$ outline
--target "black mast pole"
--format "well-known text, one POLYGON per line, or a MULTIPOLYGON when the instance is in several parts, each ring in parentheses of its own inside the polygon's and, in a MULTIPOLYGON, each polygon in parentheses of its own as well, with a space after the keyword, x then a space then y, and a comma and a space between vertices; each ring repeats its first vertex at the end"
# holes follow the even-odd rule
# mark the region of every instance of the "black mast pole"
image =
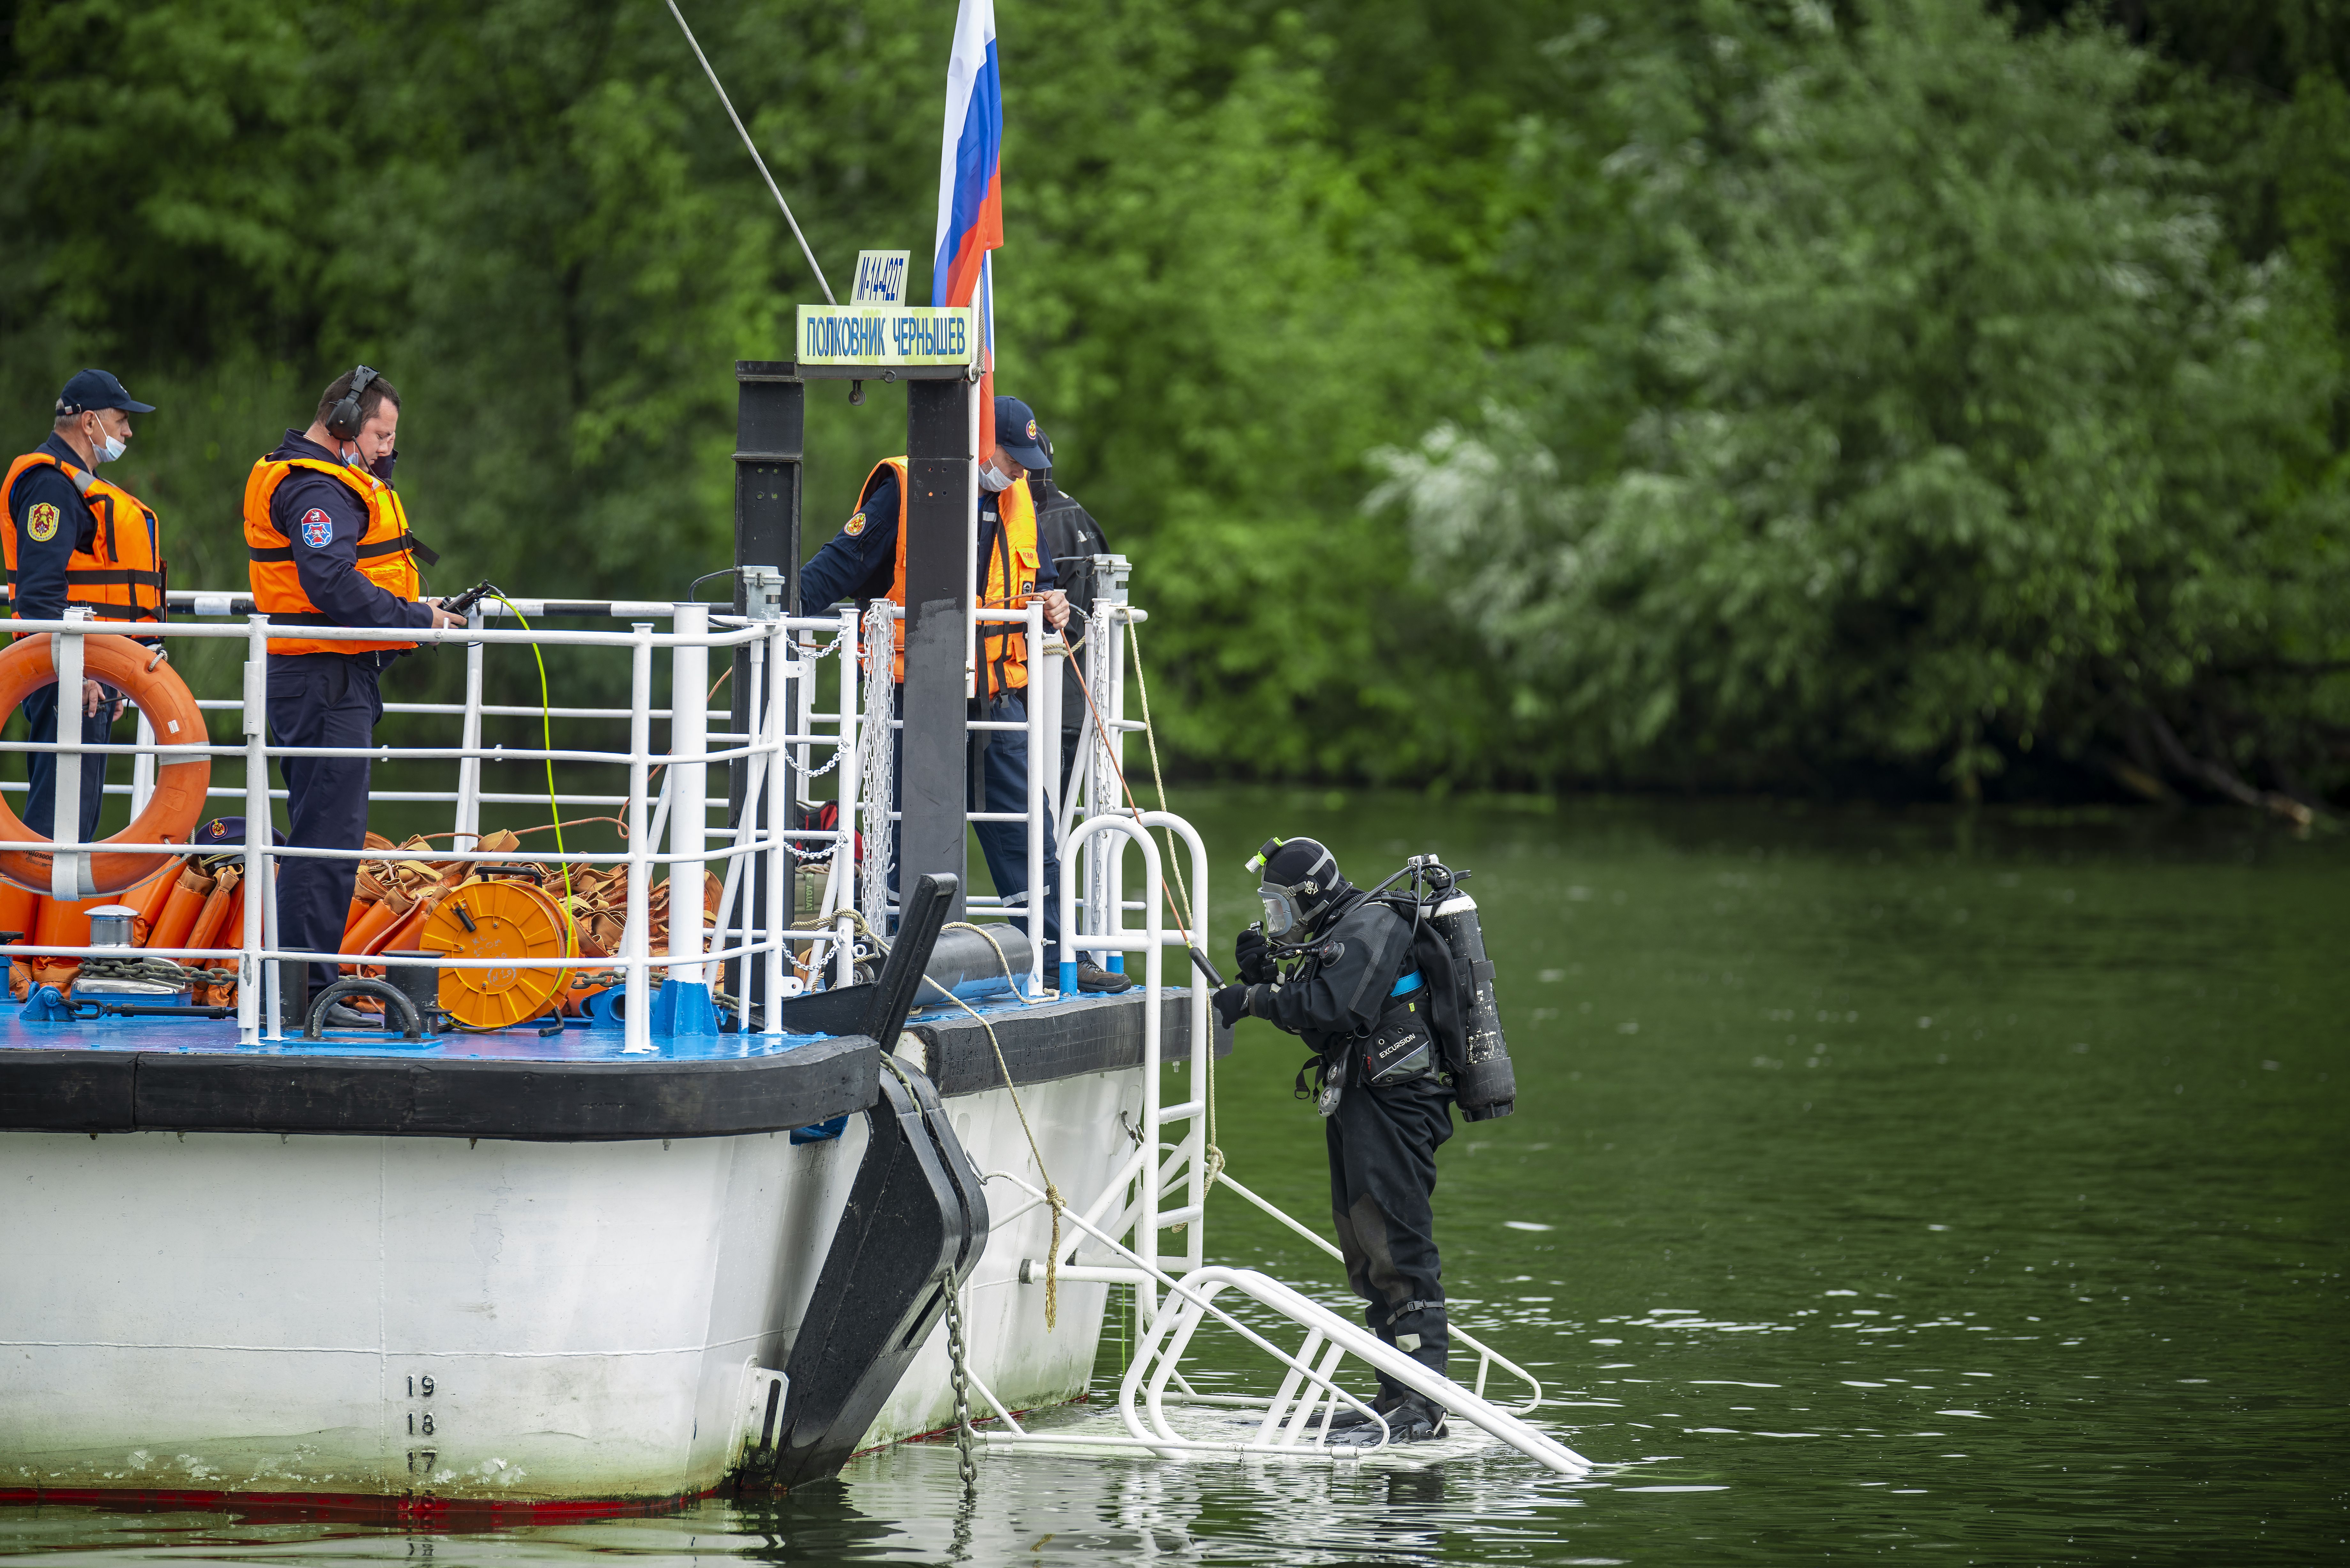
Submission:
POLYGON ((972 556, 974 522, 972 381, 960 377, 908 380, 907 604, 899 886, 910 888, 925 875, 951 875, 954 880, 950 920, 965 919, 968 746, 967 704, 970 618, 973 593, 972 556))
MULTIPOLYGON (((783 573, 785 613, 796 613, 800 561, 806 389, 793 362, 737 361, 738 409, 735 463, 733 611, 746 616, 752 609, 746 567, 764 567, 783 573)), ((743 867, 745 879, 726 945, 739 945, 767 925, 765 866, 759 857, 743 867)), ((729 730, 738 735, 750 733, 754 689, 748 648, 737 647, 733 656, 729 730)), ((750 759, 739 758, 729 763, 729 827, 737 829, 744 819, 750 759)), ((764 962, 753 963, 750 1002, 763 1002, 764 962)), ((785 757, 775 763, 786 767, 786 798, 796 798, 785 757)), ((788 865, 785 873, 786 898, 792 884, 788 865)))

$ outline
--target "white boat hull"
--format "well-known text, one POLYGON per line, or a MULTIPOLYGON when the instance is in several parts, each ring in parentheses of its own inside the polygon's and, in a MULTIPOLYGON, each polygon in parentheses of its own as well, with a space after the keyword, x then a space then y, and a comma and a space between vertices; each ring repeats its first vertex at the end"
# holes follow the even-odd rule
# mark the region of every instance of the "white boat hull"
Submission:
MULTIPOLYGON (((795 1146, 785 1134, 605 1142, 205 1133, 0 1133, 0 1495, 91 1490, 497 1502, 654 1499, 712 1490, 758 1432, 753 1369, 784 1367, 864 1149, 863 1117, 837 1140, 795 1146)), ((1061 1402, 1082 1391, 1091 1372, 1107 1286, 1062 1284, 1056 1330, 1045 1332, 1044 1289, 1016 1282, 1019 1259, 1045 1255, 1051 1218, 1040 1208, 995 1232, 967 1288, 972 1367, 1014 1409, 1061 1402)), ((1097 1193, 1132 1147, 1121 1127, 1142 1105, 1141 1070, 1128 1067, 1025 1086, 1020 1093, 1057 1184, 1072 1197, 1097 1193)), ((871 1447, 946 1426, 952 1418, 942 1328, 921 1353, 864 1441, 871 1447)), ((977 1168, 1037 1175, 1009 1095, 1000 1088, 945 1102, 977 1168)), ((1000 1211, 1016 1206, 1000 1182, 989 1193, 1000 1211)))

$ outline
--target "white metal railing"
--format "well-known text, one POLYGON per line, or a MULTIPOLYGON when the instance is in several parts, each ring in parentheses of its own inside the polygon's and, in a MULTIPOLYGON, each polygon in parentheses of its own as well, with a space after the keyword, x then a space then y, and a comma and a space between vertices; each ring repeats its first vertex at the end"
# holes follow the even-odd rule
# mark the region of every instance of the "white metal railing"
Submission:
MULTIPOLYGON (((239 801, 247 820, 246 887, 275 890, 265 870, 285 857, 380 858, 365 851, 269 846, 261 826, 286 791, 268 786, 267 760, 307 755, 454 763, 453 788, 372 788, 371 799, 452 806, 452 847, 434 859, 508 859, 476 852, 485 805, 619 807, 630 827, 627 852, 567 856, 574 864, 627 863, 631 909, 619 964, 629 979, 630 1049, 648 1049, 646 993, 654 972, 706 982, 712 965, 735 964, 739 995, 750 995, 754 959, 779 971, 792 945, 806 945, 806 969, 847 983, 854 974, 854 910, 879 928, 887 915, 871 894, 891 855, 899 815, 875 781, 888 778, 889 743, 858 685, 888 713, 888 692, 875 677, 890 655, 874 635, 888 605, 861 629, 855 610, 754 624, 694 603, 487 599, 461 628, 401 633, 402 640, 463 646, 466 662, 461 702, 385 702, 385 713, 457 719, 456 744, 298 749, 267 744, 265 622, 244 595, 174 591, 172 607, 197 618, 126 628, 70 613, 63 622, 17 621, 14 630, 56 634, 60 665, 77 664, 84 634, 246 641, 245 690, 234 698, 197 697, 201 711, 239 716, 238 739, 193 749, 246 763, 242 784, 210 784, 208 797, 239 801), (827 863, 818 927, 808 931, 765 929, 750 943, 702 951, 699 879, 674 877, 669 952, 642 951, 643 904, 653 869, 723 860, 720 930, 747 898, 743 860, 781 843, 793 858, 827 863), (492 704, 484 698, 488 650, 505 644, 628 649, 631 688, 628 707, 492 704), (629 724, 627 750, 528 747, 485 741, 484 720, 535 717, 629 724), (484 764, 548 762, 626 767, 627 787, 617 792, 485 789, 484 764), (709 650, 748 646, 756 682, 750 732, 712 731, 705 700, 709 650), (746 760, 753 795, 735 839, 713 847, 707 768, 746 760), (665 635, 640 619, 627 633, 490 627, 511 610, 524 615, 647 617, 672 621, 665 635), (773 831, 787 819, 795 775, 800 805, 815 805, 814 778, 838 766, 837 827, 773 831), (815 707, 819 661, 839 656, 837 708, 815 707), (860 898, 850 849, 860 825, 875 856, 860 898), (670 657, 668 705, 656 707, 654 653, 670 657), (650 724, 670 721, 671 750, 651 751, 650 724), (833 760, 813 766, 813 753, 829 748, 833 760), (797 766, 775 761, 788 749, 797 766)), ((1031 940, 1030 995, 1043 991, 1047 858, 1082 865, 1086 929, 1116 932, 1128 910, 1118 858, 1069 835, 1076 810, 1125 814, 1119 757, 1125 734, 1142 726, 1123 717, 1122 627, 1144 613, 1126 604, 1122 559, 1116 571, 1086 627, 1090 711, 1083 720, 1084 749, 1063 799, 1061 664, 1068 645, 1045 624, 1042 605, 973 611, 974 621, 1017 626, 1034 650, 1025 721, 969 720, 972 732, 1023 732, 1030 762, 1024 811, 996 813, 972 802, 972 822, 1025 822, 1027 894, 971 896, 972 909, 1017 920, 1031 940)), ((249 1038, 278 1038, 276 959, 391 964, 387 955, 297 952, 278 945, 273 896, 250 900, 238 962, 259 968, 260 984, 241 986, 241 1031, 249 1038)), ((140 812, 151 795, 158 762, 192 748, 160 743, 143 712, 130 743, 5 742, 0 750, 131 756, 131 781, 104 786, 140 812)), ((78 820, 79 769, 59 767, 54 822, 78 820)), ((69 874, 96 845, 19 841, 0 848, 49 848, 69 874)), ((788 910, 789 867, 764 857, 769 908, 788 910)), ((306 639, 381 640, 380 628, 301 628, 306 639)), ((16 957, 85 956, 85 949, 17 946, 16 957)), ((217 955, 224 950, 151 950, 151 957, 217 955)), ((135 846, 117 839, 108 848, 186 852, 182 846, 135 846)), ((1113 969, 1124 950, 1094 944, 1113 969)), ((444 968, 492 962, 442 958, 444 968)))
MULTIPOLYGON (((1039 994, 1052 978, 1044 971, 1047 861, 1054 858, 1086 882, 1085 914, 1087 930, 1114 930, 1124 903, 1118 857, 1096 856, 1072 834, 1076 815, 1128 814, 1121 775, 1123 737, 1145 726, 1123 717, 1124 677, 1119 649, 1124 626, 1147 615, 1126 601, 1122 557, 1097 557, 1113 587, 1099 597, 1085 626, 1086 681, 1092 707, 1081 721, 1084 747, 1066 793, 1061 783, 1064 724, 1062 661, 1072 655, 1065 636, 1047 628, 1039 602, 1017 608, 973 610, 973 622, 1021 627, 1031 649, 1024 721, 966 720, 966 731, 975 736, 996 732, 1020 732, 1027 745, 1026 797, 1021 812, 992 812, 984 800, 968 803, 965 818, 972 824, 1026 823, 1026 894, 968 894, 967 908, 1017 921, 1030 940, 1029 995, 1039 994)), ((894 902, 895 826, 903 818, 890 793, 893 733, 903 726, 889 700, 894 638, 882 629, 905 618, 903 608, 877 599, 868 607, 865 629, 866 701, 861 736, 863 828, 868 843, 889 846, 866 864, 862 884, 839 908, 858 908, 875 929, 883 929, 894 902)), ((966 671, 969 691, 983 691, 976 664, 966 671)), ((1119 962, 1119 950, 1107 950, 1112 968, 1119 962)))
MULTIPOLYGON (((621 631, 490 628, 491 611, 478 608, 464 627, 400 632, 400 640, 466 648, 465 701, 459 704, 386 704, 387 710, 457 717, 458 744, 293 747, 269 744, 266 705, 267 639, 295 631, 248 613, 241 622, 99 623, 77 611, 59 620, 16 620, 12 631, 49 635, 63 692, 78 691, 86 636, 130 636, 172 641, 241 640, 245 654, 240 696, 198 700, 203 711, 237 713, 236 732, 165 744, 142 718, 132 743, 82 744, 70 722, 67 741, 0 742, 0 751, 57 753, 55 825, 80 821, 80 754, 130 755, 134 811, 147 803, 158 767, 198 754, 244 761, 243 784, 211 786, 212 797, 244 797, 244 921, 235 943, 240 1039, 247 1044, 282 1038, 276 960, 487 969, 512 966, 512 959, 423 958, 286 949, 277 936, 274 866, 284 858, 384 859, 384 852, 272 845, 268 763, 296 756, 454 763, 454 788, 374 792, 374 797, 446 804, 454 809, 452 848, 429 853, 434 861, 511 861, 515 853, 480 850, 482 805, 546 802, 546 793, 484 791, 484 762, 561 763, 625 770, 624 794, 556 794, 556 803, 623 805, 629 833, 623 851, 567 853, 569 864, 628 866, 629 899, 618 966, 627 977, 626 1050, 652 1051, 652 978, 707 984, 730 963, 745 999, 758 963, 768 996, 783 995, 785 967, 804 944, 810 971, 837 959, 837 979, 849 977, 848 921, 814 930, 792 929, 788 857, 829 860, 826 914, 837 912, 857 820, 857 768, 840 768, 841 823, 836 829, 790 828, 791 777, 807 795, 813 753, 853 752, 858 743, 858 645, 856 614, 757 619, 712 613, 712 606, 515 601, 524 613, 664 615, 673 622, 665 634, 646 618, 621 631), (482 670, 488 649, 576 646, 629 658, 629 706, 563 709, 561 717, 627 723, 626 748, 484 744, 484 717, 539 715, 540 709, 485 704, 482 670), (749 731, 712 730, 707 704, 710 652, 747 649, 749 731), (749 787, 734 829, 712 826, 711 766, 743 762, 749 787), (671 936, 666 953, 650 951, 648 898, 655 875, 670 874, 671 936), (716 861, 727 868, 714 935, 703 930, 702 869, 716 861), (763 874, 764 914, 757 923, 733 921, 753 865, 763 874), (837 708, 816 708, 818 665, 838 657, 837 708), (656 655, 670 658, 668 706, 656 708, 656 655), (669 748, 652 749, 654 718, 670 720, 669 748), (660 802, 650 799, 654 769, 662 771, 660 802)), ((91 898, 88 857, 99 851, 187 855, 186 843, 137 843, 121 836, 107 840, 0 840, 0 849, 51 853, 53 898, 91 898)), ((11 958, 99 957, 120 950, 22 941, 8 948, 11 958)), ((306 641, 383 641, 382 629, 300 627, 306 641)), ((196 614, 238 607, 236 595, 172 595, 196 614)), ((220 958, 226 947, 139 950, 157 959, 220 958)), ((770 1009, 764 1032, 781 1033, 780 1018, 770 1009)))
MULTIPOLYGON (((1170 812, 1125 813, 1094 816, 1074 829, 1064 857, 1082 850, 1101 872, 1097 882, 1115 885, 1120 851, 1129 845, 1141 848, 1144 869, 1141 929, 1127 927, 1120 909, 1082 932, 1076 928, 1076 879, 1065 877, 1061 889, 1062 992, 1074 991, 1076 954, 1143 952, 1143 1098, 1134 1152, 1083 1213, 1087 1225, 1098 1224, 1121 1198, 1125 1204, 1103 1229, 1113 1238, 1133 1232, 1136 1251, 1162 1266, 1192 1271, 1204 1262, 1204 1215, 1211 1178, 1206 1121, 1212 1044, 1208 988, 1191 974, 1188 949, 1201 940, 1183 922, 1170 931, 1164 918, 1170 909, 1155 829, 1180 836, 1189 851, 1192 910, 1208 908, 1208 860, 1203 840, 1188 822, 1170 812), (1180 972, 1187 981, 1190 1077, 1184 1100, 1166 1106, 1161 1075, 1164 959, 1170 948, 1182 955, 1180 972), (1184 1235, 1180 1255, 1160 1254, 1159 1233, 1179 1227, 1184 1235), (1164 1199, 1180 1182, 1185 1201, 1170 1209, 1164 1199)), ((1068 1234, 1050 1266, 1070 1278, 1106 1280, 1135 1286, 1139 1311, 1147 1322, 1156 1311, 1156 1278, 1126 1268, 1083 1266, 1073 1262, 1087 1238, 1081 1231, 1068 1234)), ((1046 1263, 1025 1259, 1023 1275, 1043 1279, 1046 1263)))

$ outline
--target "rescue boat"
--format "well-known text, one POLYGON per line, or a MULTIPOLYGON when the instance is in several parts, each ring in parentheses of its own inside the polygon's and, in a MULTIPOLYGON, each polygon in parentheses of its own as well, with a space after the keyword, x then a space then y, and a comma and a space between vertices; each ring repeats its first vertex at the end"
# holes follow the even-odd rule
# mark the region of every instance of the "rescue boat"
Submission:
MULTIPOLYGON (((128 827, 101 843, 42 841, 0 805, 0 917, 11 965, 0 1040, 0 1500, 230 1497, 359 1510, 611 1509, 831 1474, 852 1452, 956 1424, 956 1377, 1008 1411, 1066 1402, 1087 1386, 1111 1283, 1061 1275, 1052 1205, 990 1220, 989 1175, 1011 1172, 1150 1242, 1200 1212, 1201 1096, 1162 1106, 1159 1075, 1209 1038, 1202 992, 1162 983, 1159 885, 1131 896, 1132 837, 1083 834, 1066 900, 1075 942, 1112 965, 1144 955, 1146 981, 1124 995, 1064 994, 1041 961, 1041 907, 966 893, 960 791, 918 795, 969 742, 963 723, 909 736, 904 805, 890 798, 892 606, 790 615, 787 567, 745 565, 732 605, 482 599, 463 627, 419 635, 466 660, 462 703, 388 703, 405 742, 369 753, 439 771, 442 788, 397 792, 406 811, 449 809, 450 832, 367 846, 338 961, 348 977, 288 1023, 280 980, 304 959, 278 943, 271 889, 292 849, 275 840, 263 683, 197 694, 154 651, 225 637, 263 665, 268 626, 241 594, 180 592, 146 646, 81 618, 24 623, 0 686, 99 675, 134 701, 128 827), (628 672, 628 705, 565 710, 590 743, 522 748, 485 737, 501 722, 541 718, 484 700, 485 667, 536 646, 568 645, 628 672), (483 817, 594 809, 629 825, 622 850, 550 856, 483 817), (493 763, 565 763, 556 794, 492 788, 493 763), (380 1011, 380 1029, 326 1028, 334 992, 380 1011), (709 707, 712 658, 732 662, 733 707, 709 707), (878 854, 896 832, 906 845, 902 899, 878 854)), ((1101 716, 1062 798, 1056 680, 1042 681, 1030 725, 1032 887, 1044 887, 1043 844, 1106 812, 1133 817, 1123 788, 1125 562, 1102 557, 1086 670, 1101 716)), ((792 365, 743 364, 739 560, 796 561, 801 378, 792 365)), ((1048 660, 1066 650, 1034 606, 994 611, 963 603, 966 625, 1006 621, 1048 660)), ((907 680, 929 674, 918 627, 907 680)))

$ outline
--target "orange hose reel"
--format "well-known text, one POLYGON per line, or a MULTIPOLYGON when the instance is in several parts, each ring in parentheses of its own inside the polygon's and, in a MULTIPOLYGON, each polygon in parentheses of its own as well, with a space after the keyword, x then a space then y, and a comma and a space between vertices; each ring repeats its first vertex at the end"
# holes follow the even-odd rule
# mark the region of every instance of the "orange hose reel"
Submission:
POLYGON ((501 967, 443 969, 438 984, 441 1010, 464 1027, 485 1030, 510 1027, 540 1016, 556 1005, 568 986, 572 971, 560 961, 577 957, 577 927, 556 898, 527 881, 499 878, 469 880, 450 893, 424 921, 417 947, 447 957, 511 960, 501 967))

